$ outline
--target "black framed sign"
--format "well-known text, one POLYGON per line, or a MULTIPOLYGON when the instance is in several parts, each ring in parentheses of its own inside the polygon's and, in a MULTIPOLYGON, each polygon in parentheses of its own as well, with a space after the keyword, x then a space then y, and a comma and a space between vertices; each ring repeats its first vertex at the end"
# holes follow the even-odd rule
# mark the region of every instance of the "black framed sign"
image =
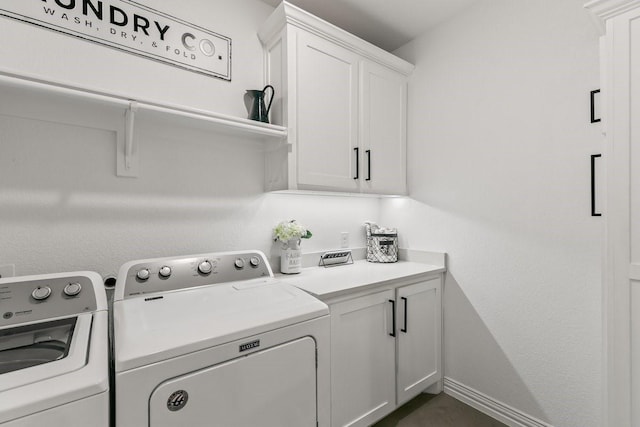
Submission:
POLYGON ((4 16, 117 49, 193 71, 231 81, 231 39, 146 6, 132 0, 3 0, 0 4, 0 15, 4 16))

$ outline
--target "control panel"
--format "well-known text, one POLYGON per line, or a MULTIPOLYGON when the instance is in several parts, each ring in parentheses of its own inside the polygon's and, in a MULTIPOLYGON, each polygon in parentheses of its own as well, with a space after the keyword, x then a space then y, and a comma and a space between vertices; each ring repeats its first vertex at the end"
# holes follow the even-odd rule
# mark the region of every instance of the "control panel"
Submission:
POLYGON ((124 286, 124 298, 160 292, 176 290, 236 281, 241 281, 273 276, 265 256, 261 252, 255 251, 253 252, 238 252, 216 253, 170 258, 161 258, 131 262, 124 265, 120 273, 117 286, 124 286))
POLYGON ((44 278, 25 281, 12 282, 11 279, 4 279, 0 281, 0 327, 52 318, 68 316, 88 312, 94 312, 97 308, 96 297, 94 293, 94 288, 90 278, 82 276, 72 276, 68 277, 44 278))

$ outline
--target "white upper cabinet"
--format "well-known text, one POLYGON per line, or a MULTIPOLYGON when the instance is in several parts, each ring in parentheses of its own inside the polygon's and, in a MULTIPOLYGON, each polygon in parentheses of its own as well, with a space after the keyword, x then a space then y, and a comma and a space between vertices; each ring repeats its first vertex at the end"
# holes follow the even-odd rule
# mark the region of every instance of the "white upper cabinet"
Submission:
POLYGON ((358 189, 355 154, 358 143, 358 118, 357 114, 358 74, 358 56, 352 52, 326 40, 309 33, 301 32, 297 34, 297 55, 298 59, 296 76, 297 84, 297 159, 297 185, 304 185, 354 191, 358 189))
POLYGON ((369 61, 363 61, 361 65, 361 101, 360 106, 361 126, 360 145, 362 149, 363 160, 361 170, 363 174, 362 189, 366 193, 389 194, 406 194, 406 119, 407 87, 406 78, 402 75, 376 63, 369 61))
POLYGON ((277 89, 270 122, 289 128, 287 143, 272 147, 266 155, 266 190, 314 190, 369 193, 376 194, 406 194, 406 126, 407 78, 414 68, 411 64, 340 29, 284 1, 274 12, 260 30, 259 36, 265 48, 265 70, 267 82, 277 89))

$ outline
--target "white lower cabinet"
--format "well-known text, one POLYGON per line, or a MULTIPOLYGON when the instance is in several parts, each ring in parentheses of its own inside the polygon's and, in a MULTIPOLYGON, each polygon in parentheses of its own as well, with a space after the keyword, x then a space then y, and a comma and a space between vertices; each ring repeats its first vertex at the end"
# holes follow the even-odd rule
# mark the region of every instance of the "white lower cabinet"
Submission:
POLYGON ((332 426, 369 426, 441 379, 441 276, 407 285, 386 288, 377 292, 340 301, 332 304, 329 300, 331 314, 331 376, 332 426))
POLYGON ((402 404, 414 397, 426 388, 440 380, 441 338, 441 313, 440 278, 430 280, 403 287, 397 289, 398 318, 397 349, 397 405, 402 404))
POLYGON ((331 374, 332 426, 365 426, 370 424, 393 410, 395 403, 395 338, 390 335, 392 329, 390 301, 395 297, 393 289, 345 301, 331 306, 331 374))

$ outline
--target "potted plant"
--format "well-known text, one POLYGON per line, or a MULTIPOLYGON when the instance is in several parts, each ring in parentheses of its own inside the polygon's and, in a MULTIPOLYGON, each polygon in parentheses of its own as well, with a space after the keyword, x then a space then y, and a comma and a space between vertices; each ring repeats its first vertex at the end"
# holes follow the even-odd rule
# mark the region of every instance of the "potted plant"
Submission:
POLYGON ((274 241, 281 241, 281 273, 288 274, 293 274, 300 273, 302 267, 301 260, 301 252, 300 247, 301 239, 309 239, 313 234, 304 226, 296 222, 296 220, 282 221, 274 228, 273 233, 274 241))

